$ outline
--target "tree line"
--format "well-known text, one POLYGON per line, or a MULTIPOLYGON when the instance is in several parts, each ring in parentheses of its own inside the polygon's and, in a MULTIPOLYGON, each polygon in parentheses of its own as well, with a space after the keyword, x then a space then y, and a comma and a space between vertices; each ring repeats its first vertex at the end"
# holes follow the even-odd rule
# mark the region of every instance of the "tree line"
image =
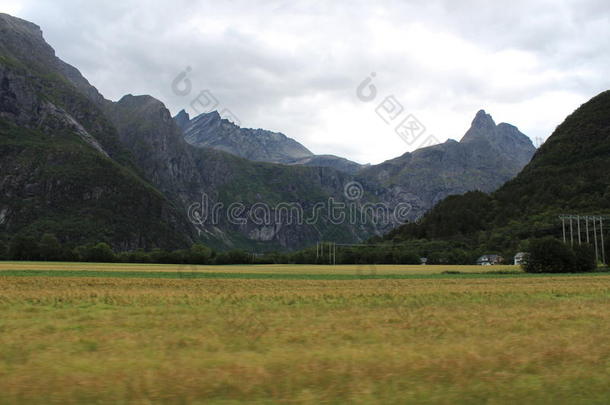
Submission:
POLYGON ((415 243, 400 245, 392 244, 353 248, 347 247, 339 247, 334 261, 330 258, 327 249, 324 253, 316 252, 315 246, 292 252, 276 252, 254 253, 238 249, 226 251, 217 251, 202 244, 194 244, 190 248, 170 251, 159 249, 116 252, 109 244, 102 242, 74 247, 62 244, 54 234, 45 233, 38 239, 30 235, 17 235, 7 242, 0 240, 0 260, 31 261, 59 261, 104 262, 182 264, 328 264, 420 264, 425 256, 427 264, 473 264, 482 252, 466 250, 459 246, 436 242, 420 244, 415 243))
MULTIPOLYGON (((18 235, 7 242, 0 240, 0 260, 35 261, 106 262, 215 265, 248 264, 400 264, 416 265, 422 264, 422 258, 428 264, 466 265, 475 263, 478 257, 486 252, 469 249, 464 245, 439 241, 412 241, 408 244, 379 244, 381 240, 371 240, 376 246, 352 247, 339 247, 336 252, 336 257, 332 258, 326 248, 321 252, 312 247, 293 252, 271 252, 256 254, 242 250, 217 251, 202 244, 193 244, 190 248, 170 251, 159 249, 115 252, 109 244, 103 242, 78 246, 73 248, 61 244, 56 236, 46 232, 38 240, 32 236, 18 235)), ((552 237, 545 237, 526 241, 521 244, 522 251, 527 252, 524 270, 528 272, 580 272, 596 270, 597 265, 593 248, 587 245, 571 247, 552 237)), ((512 263, 513 252, 504 252, 507 265, 512 263)))

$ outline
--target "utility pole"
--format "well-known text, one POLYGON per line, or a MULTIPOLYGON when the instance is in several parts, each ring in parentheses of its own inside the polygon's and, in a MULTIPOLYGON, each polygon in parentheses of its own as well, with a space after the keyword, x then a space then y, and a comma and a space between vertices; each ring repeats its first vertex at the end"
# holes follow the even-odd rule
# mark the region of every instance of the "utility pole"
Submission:
POLYGON ((602 261, 605 266, 606 265, 605 250, 604 240, 603 233, 603 217, 600 216, 599 218, 600 224, 600 233, 601 241, 602 261))
POLYGON ((594 242, 595 249, 596 263, 600 262, 599 261, 598 247, 597 238, 596 219, 594 216, 593 219, 593 224, 594 242))
POLYGON ((333 265, 336 265, 336 243, 333 243, 333 265))

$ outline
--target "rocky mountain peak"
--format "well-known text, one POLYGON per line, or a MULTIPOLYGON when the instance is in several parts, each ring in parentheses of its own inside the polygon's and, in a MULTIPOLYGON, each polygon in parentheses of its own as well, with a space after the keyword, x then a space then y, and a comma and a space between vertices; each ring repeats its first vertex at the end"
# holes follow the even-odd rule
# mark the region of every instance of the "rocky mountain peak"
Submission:
POLYGON ((467 142, 485 140, 489 140, 490 137, 494 135, 496 129, 496 125, 491 115, 484 110, 479 110, 476 115, 472 122, 471 126, 468 131, 464 135, 460 142, 467 142))
POLYGON ((486 112, 486 111, 482 109, 477 112, 475 117, 472 122, 471 127, 474 128, 491 128, 496 126, 496 125, 491 115, 486 112))
POLYGON ((180 129, 184 130, 188 124, 190 120, 190 117, 188 113, 183 109, 177 114, 177 115, 173 117, 174 120, 180 129))

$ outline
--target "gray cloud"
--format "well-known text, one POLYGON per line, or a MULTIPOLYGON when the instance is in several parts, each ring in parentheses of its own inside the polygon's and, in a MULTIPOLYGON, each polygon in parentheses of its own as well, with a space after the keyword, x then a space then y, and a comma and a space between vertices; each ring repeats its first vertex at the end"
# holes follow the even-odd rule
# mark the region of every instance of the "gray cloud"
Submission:
POLYGON ((404 144, 373 110, 386 95, 394 95, 409 113, 414 113, 439 140, 461 137, 477 109, 485 108, 499 121, 510 122, 532 137, 547 137, 566 115, 593 95, 610 87, 607 69, 609 65, 610 3, 600 0, 581 1, 513 0, 510 5, 479 0, 455 1, 450 0, 369 2, 365 1, 268 1, 256 3, 241 0, 224 2, 178 0, 173 2, 128 0, 117 2, 62 0, 48 1, 10 0, 0 9, 39 24, 60 57, 77 67, 107 98, 116 99, 127 93, 152 95, 164 101, 173 113, 188 106, 198 90, 208 89, 248 127, 260 127, 280 131, 299 140, 315 152, 339 154, 363 162, 380 162, 418 147, 404 144), (355 97, 355 88, 371 72, 377 73, 374 83, 381 95, 375 103, 364 104, 355 97), (182 98, 171 91, 171 80, 189 65, 194 94, 182 98))

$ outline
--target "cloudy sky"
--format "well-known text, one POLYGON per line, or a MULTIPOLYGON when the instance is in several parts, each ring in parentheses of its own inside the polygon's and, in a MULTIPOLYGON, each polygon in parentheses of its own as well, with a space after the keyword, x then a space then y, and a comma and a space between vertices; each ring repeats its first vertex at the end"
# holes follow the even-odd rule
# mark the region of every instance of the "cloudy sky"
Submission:
POLYGON ((128 0, 114 1, 90 0, 1 0, 0 10, 39 24, 60 58, 75 66, 109 99, 116 100, 125 94, 150 94, 162 100, 174 114, 183 108, 192 113, 204 109, 200 95, 207 90, 217 108, 244 126, 279 131, 300 141, 316 153, 333 153, 364 163, 376 163, 399 155, 433 140, 460 139, 479 109, 485 109, 498 122, 510 122, 536 141, 547 137, 565 116, 594 95, 610 87, 610 2, 606 0, 513 0, 508 3, 470 0, 380 1, 269 1, 128 0), (412 114, 426 128, 424 133, 407 143, 396 134, 395 128, 412 114))

